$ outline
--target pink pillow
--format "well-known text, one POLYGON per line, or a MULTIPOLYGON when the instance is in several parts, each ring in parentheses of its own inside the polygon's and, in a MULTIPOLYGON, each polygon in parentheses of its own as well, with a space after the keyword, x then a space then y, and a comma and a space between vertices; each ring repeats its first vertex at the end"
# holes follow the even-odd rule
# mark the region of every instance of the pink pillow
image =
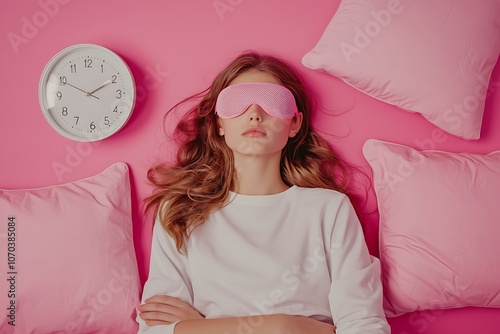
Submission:
POLYGON ((452 134, 468 139, 479 139, 484 108, 490 77, 500 52, 500 2, 496 0, 483 0, 480 5, 473 0, 428 0, 410 1, 388 0, 343 0, 316 46, 304 56, 302 62, 308 68, 326 72, 337 77, 368 95, 411 112, 418 112, 435 125, 452 134))
POLYGON ((138 329, 135 320, 135 308, 140 302, 140 284, 132 236, 130 185, 128 167, 123 163, 116 163, 98 175, 70 183, 35 189, 19 190, 0 190, 0 233, 2 282, 0 290, 0 333, 136 333, 138 329))
POLYGON ((385 297, 384 306, 388 317, 419 310, 456 308, 467 306, 500 307, 500 249, 499 245, 500 231, 500 150, 487 155, 433 151, 419 152, 409 147, 375 140, 368 140, 363 147, 363 152, 373 171, 374 184, 380 215, 380 255, 385 297))

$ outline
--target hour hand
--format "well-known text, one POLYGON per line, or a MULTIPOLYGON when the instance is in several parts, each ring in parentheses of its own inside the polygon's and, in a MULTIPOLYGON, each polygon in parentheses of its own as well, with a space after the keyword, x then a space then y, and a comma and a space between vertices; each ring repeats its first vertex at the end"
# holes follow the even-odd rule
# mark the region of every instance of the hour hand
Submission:
POLYGON ((97 91, 108 85, 113 82, 109 79, 108 80, 102 83, 102 84, 92 91, 87 93, 87 96, 90 96, 97 91))
POLYGON ((91 96, 97 99, 100 99, 96 96, 92 95, 92 94, 85 91, 73 85, 68 82, 64 83, 76 89, 81 91, 82 92, 86 94, 86 96, 91 96))

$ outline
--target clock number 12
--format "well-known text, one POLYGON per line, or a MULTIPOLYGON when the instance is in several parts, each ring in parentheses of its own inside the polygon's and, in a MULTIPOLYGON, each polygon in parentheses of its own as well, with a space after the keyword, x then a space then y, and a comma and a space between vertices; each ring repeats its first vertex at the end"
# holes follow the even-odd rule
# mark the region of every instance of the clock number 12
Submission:
POLYGON ((92 68, 92 59, 88 58, 84 60, 85 69, 86 68, 92 68))

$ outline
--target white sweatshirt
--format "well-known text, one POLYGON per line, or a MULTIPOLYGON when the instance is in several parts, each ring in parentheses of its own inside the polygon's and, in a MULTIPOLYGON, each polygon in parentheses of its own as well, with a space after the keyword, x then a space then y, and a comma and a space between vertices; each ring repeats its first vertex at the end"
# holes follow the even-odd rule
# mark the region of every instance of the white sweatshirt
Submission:
MULTIPOLYGON (((282 193, 262 196, 243 195, 231 193, 230 204, 210 215, 205 223, 194 229, 181 254, 176 250, 175 243, 158 221, 154 225, 149 276, 143 291, 143 300, 157 294, 167 294, 188 303, 207 318, 233 317, 253 315, 282 313, 312 317, 335 323, 337 334, 367 333, 391 333, 382 306, 382 291, 379 260, 368 253, 361 226, 349 200, 345 195, 332 190, 304 188, 294 186, 282 193)), ((173 334, 175 324, 149 327, 137 316, 140 327, 139 333, 158 334, 173 334)), ((247 327, 253 324, 240 324, 247 327)))

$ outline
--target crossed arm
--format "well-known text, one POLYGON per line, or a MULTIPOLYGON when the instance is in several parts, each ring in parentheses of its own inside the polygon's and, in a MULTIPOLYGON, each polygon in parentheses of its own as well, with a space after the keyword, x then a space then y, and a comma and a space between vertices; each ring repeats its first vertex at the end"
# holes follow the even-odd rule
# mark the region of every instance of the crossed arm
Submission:
POLYGON ((148 326, 167 325, 180 321, 175 328, 175 334, 196 334, 200 333, 209 334, 233 334, 242 333, 242 328, 250 328, 252 334, 306 334, 310 333, 325 334, 330 334, 335 333, 335 326, 318 321, 314 319, 300 316, 294 316, 283 314, 264 315, 230 318, 206 319, 189 305, 176 298, 164 295, 157 295, 145 300, 144 304, 138 307, 139 317, 145 321, 148 326))

